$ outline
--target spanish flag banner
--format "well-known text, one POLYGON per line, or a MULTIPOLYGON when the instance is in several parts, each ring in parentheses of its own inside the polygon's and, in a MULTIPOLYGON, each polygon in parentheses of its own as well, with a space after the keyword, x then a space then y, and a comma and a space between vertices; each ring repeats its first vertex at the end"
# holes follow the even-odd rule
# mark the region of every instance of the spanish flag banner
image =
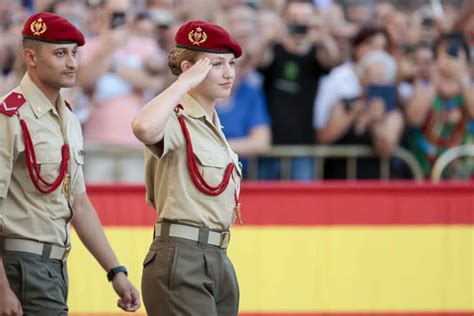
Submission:
MULTIPOLYGON (((245 182, 242 187, 241 200, 244 225, 234 225, 228 251, 236 270, 240 285, 240 316, 286 316, 290 315, 323 316, 358 316, 362 315, 385 316, 405 315, 428 316, 474 316, 474 183, 355 182, 305 183, 283 182, 245 182)), ((108 237, 121 262, 128 267, 130 280, 139 288, 141 283, 142 263, 153 237, 154 210, 145 204, 145 189, 141 186, 119 186, 90 186, 88 191, 104 226, 108 237)), ((71 316, 123 315, 116 306, 117 299, 101 268, 73 234, 73 249, 68 263, 70 282, 69 303, 71 316)), ((143 306, 136 315, 146 315, 143 306)))

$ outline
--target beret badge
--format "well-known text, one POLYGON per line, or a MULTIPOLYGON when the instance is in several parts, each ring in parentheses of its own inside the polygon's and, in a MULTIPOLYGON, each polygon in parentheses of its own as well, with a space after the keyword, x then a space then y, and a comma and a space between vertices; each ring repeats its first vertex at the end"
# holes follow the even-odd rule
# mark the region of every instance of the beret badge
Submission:
POLYGON ((188 34, 188 38, 191 43, 198 46, 206 41, 208 37, 206 33, 199 27, 195 28, 197 29, 191 30, 188 34))
POLYGON ((31 23, 30 28, 34 35, 39 36, 45 32, 46 32, 47 28, 47 26, 45 22, 44 22, 42 18, 39 18, 31 23))

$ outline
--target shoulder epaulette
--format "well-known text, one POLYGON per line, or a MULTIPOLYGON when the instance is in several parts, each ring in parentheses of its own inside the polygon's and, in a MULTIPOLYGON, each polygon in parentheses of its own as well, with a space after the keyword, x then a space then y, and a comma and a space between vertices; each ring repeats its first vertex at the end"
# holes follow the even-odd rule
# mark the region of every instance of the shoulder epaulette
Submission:
POLYGON ((12 92, 7 96, 1 104, 0 107, 0 112, 10 117, 14 115, 18 110, 20 107, 26 103, 26 100, 22 94, 14 92, 12 92))

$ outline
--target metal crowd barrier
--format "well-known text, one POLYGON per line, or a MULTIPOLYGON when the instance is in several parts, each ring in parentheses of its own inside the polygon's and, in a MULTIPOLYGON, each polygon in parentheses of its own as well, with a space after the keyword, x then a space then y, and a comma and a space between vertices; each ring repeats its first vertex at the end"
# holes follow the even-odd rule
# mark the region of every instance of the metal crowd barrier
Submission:
POLYGON ((435 181, 440 180, 444 169, 452 162, 457 159, 463 157, 468 157, 471 166, 474 166, 474 145, 469 144, 465 144, 451 148, 438 157, 433 167, 431 175, 431 179, 435 181))
MULTIPOLYGON (((259 157, 275 157, 281 159, 280 169, 281 179, 290 179, 291 162, 292 158, 301 157, 312 157, 317 161, 314 178, 317 179, 318 175, 322 175, 324 168, 324 160, 327 158, 345 158, 347 169, 347 179, 356 179, 357 159, 362 158, 380 158, 380 171, 381 179, 390 179, 390 157, 380 157, 372 147, 364 145, 307 145, 303 146, 297 145, 282 145, 278 146, 273 146, 270 151, 259 157)), ((419 164, 415 158, 410 152, 403 148, 399 147, 392 156, 401 160, 408 166, 415 180, 423 180, 423 173, 419 164)), ((258 175, 258 158, 252 158, 249 160, 248 179, 257 179, 258 175)))
MULTIPOLYGON (((291 162, 292 158, 301 157, 313 157, 317 162, 317 166, 314 177, 316 180, 318 175, 322 175, 324 168, 324 160, 327 158, 345 158, 347 162, 347 179, 356 179, 357 159, 362 158, 380 158, 380 171, 381 179, 389 179, 390 175, 390 167, 389 163, 390 157, 380 157, 372 147, 363 145, 308 145, 304 146, 296 145, 287 145, 283 146, 273 146, 270 151, 257 157, 250 158, 247 179, 258 179, 258 157, 275 157, 281 159, 280 170, 282 179, 290 179, 291 162)), ((135 158, 143 155, 143 150, 110 145, 98 145, 86 144, 85 150, 90 157, 108 157, 113 160, 118 161, 125 158, 135 158)), ((399 147, 392 156, 401 160, 406 163, 412 174, 414 180, 423 180, 423 173, 420 166, 412 154, 405 149, 399 147)))

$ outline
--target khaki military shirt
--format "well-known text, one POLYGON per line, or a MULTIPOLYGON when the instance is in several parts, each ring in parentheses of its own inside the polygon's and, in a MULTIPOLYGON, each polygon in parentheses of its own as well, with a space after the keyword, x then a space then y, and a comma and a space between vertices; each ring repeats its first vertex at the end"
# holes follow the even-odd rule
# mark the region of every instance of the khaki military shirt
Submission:
POLYGON ((184 108, 181 112, 188 127, 194 151, 194 155, 199 171, 203 177, 210 185, 215 186, 222 181, 227 165, 233 161, 235 167, 227 188, 218 196, 209 196, 199 191, 192 182, 188 166, 186 141, 176 115, 173 113, 165 125, 162 151, 155 145, 147 146, 145 150, 145 179, 147 191, 147 201, 156 209, 159 221, 166 219, 214 229, 228 229, 235 219, 234 209, 235 205, 234 192, 238 197, 241 178, 241 169, 237 155, 230 148, 221 129, 221 124, 215 111, 211 120, 200 104, 189 95, 185 95, 180 103, 184 108))
MULTIPOLYGON (((22 80, 20 86, 12 91, 23 95, 28 102, 18 109, 21 116, 26 122, 31 135, 41 176, 47 181, 53 182, 58 176, 62 159, 61 148, 65 141, 70 145, 70 155, 68 171, 71 177, 70 196, 68 200, 62 192, 62 184, 54 192, 46 194, 39 192, 32 182, 27 168, 23 133, 19 120, 16 116, 9 117, 0 112, 0 128, 1 132, 0 143, 0 237, 7 238, 22 238, 62 245, 68 242, 69 236, 68 224, 72 214, 69 206, 73 203, 74 195, 85 192, 85 186, 83 172, 84 151, 80 123, 76 116, 67 108, 63 98, 59 98, 57 106, 58 111, 26 74, 22 80)), ((1 98, 1 106, 9 93, 1 98)))

